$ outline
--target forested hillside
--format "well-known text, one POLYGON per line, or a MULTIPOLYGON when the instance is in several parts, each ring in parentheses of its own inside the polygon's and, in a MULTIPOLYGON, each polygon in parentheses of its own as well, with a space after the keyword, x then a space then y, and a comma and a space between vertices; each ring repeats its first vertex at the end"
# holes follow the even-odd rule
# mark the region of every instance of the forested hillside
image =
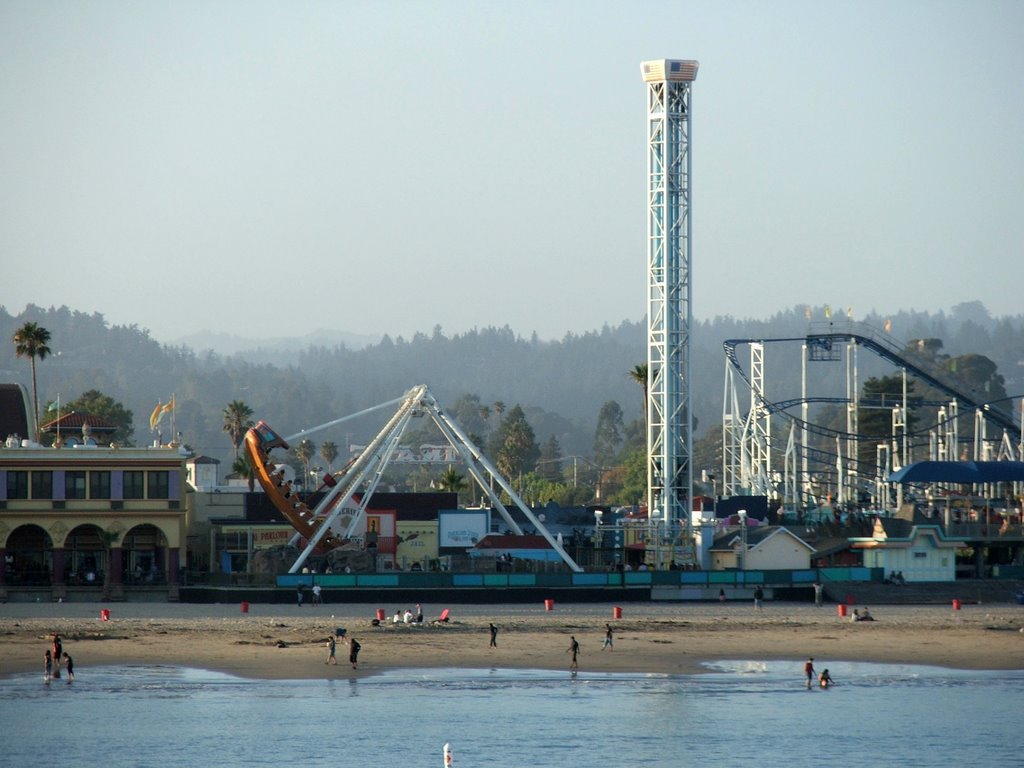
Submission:
MULTIPOLYGON (((642 418, 642 392, 628 372, 646 359, 646 324, 627 321, 582 335, 570 334, 557 342, 523 338, 508 328, 485 328, 448 336, 440 329, 408 339, 384 337, 379 343, 352 350, 343 346, 296 349, 292 364, 269 364, 251 352, 226 356, 158 343, 144 328, 109 325, 102 315, 31 306, 15 316, 0 308, 0 328, 7 343, 0 345, 0 380, 31 385, 28 361, 16 358, 11 336, 22 323, 33 321, 51 332, 50 356, 38 362, 39 401, 72 400, 89 390, 98 390, 124 404, 134 415, 136 445, 154 440, 147 421, 155 404, 176 396, 175 429, 196 452, 231 462, 231 443, 223 430, 225 406, 239 400, 283 433, 290 434, 401 396, 411 386, 425 382, 442 404, 453 404, 464 395, 476 395, 483 404, 521 405, 540 443, 556 435, 563 455, 592 455, 598 413, 609 400, 620 404, 625 423, 642 418)), ((874 314, 861 319, 881 330, 889 320, 893 339, 939 339, 944 355, 982 354, 996 364, 1008 395, 1024 393, 1024 316, 992 319, 979 301, 956 306, 950 313, 900 312, 885 316, 874 314)), ((692 332, 693 397, 698 437, 721 424, 724 362, 722 342, 729 338, 801 337, 810 325, 802 305, 763 320, 739 320, 725 316, 698 322, 692 332)), ((766 387, 770 398, 783 399, 800 393, 799 347, 766 359, 766 387)), ((376 432, 394 409, 386 409, 317 435, 317 441, 364 442, 376 432)), ((842 391, 843 363, 830 363, 813 369, 816 385, 842 391)), ((864 354, 859 362, 862 380, 891 372, 891 367, 864 354)), ((163 438, 167 440, 170 425, 165 421, 163 438)), ((824 309, 812 313, 821 322, 824 309)))

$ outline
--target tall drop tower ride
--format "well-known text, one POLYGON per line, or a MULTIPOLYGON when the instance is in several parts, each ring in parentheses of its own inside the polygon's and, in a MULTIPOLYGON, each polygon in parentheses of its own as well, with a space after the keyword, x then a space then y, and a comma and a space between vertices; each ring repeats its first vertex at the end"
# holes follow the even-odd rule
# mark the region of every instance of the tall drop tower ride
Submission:
POLYGON ((647 258, 648 266, 647 311, 648 320, 647 439, 648 509, 652 520, 660 516, 667 534, 680 524, 685 546, 692 541, 692 415, 690 385, 690 330, 692 319, 690 182, 691 178, 690 127, 692 86, 698 71, 697 60, 655 60, 642 63, 642 75, 647 87, 647 258))

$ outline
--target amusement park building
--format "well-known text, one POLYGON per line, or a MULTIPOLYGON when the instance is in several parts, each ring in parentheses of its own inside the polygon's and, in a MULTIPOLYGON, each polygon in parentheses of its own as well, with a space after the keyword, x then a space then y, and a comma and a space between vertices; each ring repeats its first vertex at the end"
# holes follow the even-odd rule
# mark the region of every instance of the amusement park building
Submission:
MULTIPOLYGON (((186 519, 184 455, 175 447, 134 448, 99 446, 88 428, 55 447, 45 447, 9 432, 0 449, 0 599, 126 599, 134 593, 159 594, 176 599, 185 543, 186 519)), ((6 426, 20 405, 6 388, 0 395, 6 426)), ((27 418, 21 428, 27 432, 27 418)))

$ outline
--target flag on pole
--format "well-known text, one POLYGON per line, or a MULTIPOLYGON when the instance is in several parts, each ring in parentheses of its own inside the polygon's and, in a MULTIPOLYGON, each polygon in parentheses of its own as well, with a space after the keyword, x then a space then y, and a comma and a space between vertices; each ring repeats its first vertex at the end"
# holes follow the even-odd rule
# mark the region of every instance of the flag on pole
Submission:
POLYGON ((891 325, 892 327, 891 319, 886 319, 884 326, 885 333, 887 333, 887 334, 891 332, 891 325))
POLYGON ((163 414, 163 407, 162 401, 158 401, 157 405, 154 409, 150 417, 150 425, 151 431, 156 431, 163 414))
POLYGON ((826 319, 831 319, 831 309, 829 305, 825 305, 824 310, 824 314, 826 319))
POLYGON ((161 415, 167 413, 173 413, 176 406, 175 403, 175 397, 173 393, 167 404, 164 405, 161 410, 161 415))

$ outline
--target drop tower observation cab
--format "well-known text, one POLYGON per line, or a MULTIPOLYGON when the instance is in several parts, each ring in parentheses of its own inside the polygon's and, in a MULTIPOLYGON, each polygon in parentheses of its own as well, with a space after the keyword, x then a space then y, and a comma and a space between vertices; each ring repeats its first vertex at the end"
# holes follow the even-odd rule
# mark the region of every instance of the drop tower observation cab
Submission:
POLYGON ((647 439, 648 509, 652 519, 659 513, 666 532, 682 525, 682 541, 688 546, 692 539, 692 415, 690 385, 690 330, 692 319, 690 181, 691 177, 690 131, 691 91, 698 69, 698 61, 661 59, 642 62, 642 75, 647 88, 647 256, 648 376, 647 439))

